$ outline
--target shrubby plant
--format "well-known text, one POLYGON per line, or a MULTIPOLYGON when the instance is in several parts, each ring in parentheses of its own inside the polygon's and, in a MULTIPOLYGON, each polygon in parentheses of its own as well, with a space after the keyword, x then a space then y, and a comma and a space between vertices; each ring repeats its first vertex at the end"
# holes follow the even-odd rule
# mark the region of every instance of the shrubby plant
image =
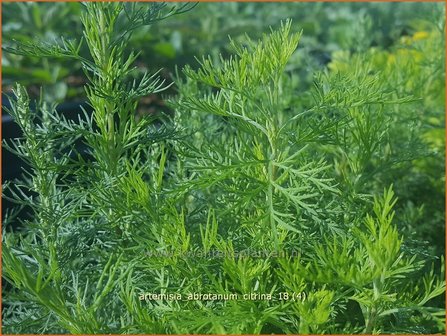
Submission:
MULTIPOLYGON (((3 233, 3 275, 7 282, 3 302, 3 328, 6 333, 230 333, 234 334, 285 333, 435 333, 444 331, 444 303, 440 298, 445 291, 443 257, 427 259, 418 243, 408 244, 399 223, 408 217, 408 208, 400 206, 389 174, 403 175, 415 168, 405 162, 427 159, 422 134, 406 135, 400 124, 408 120, 417 121, 421 100, 408 64, 382 63, 379 53, 361 51, 332 62, 329 70, 316 76, 313 90, 302 92, 287 65, 302 35, 291 31, 292 21, 286 21, 258 41, 232 42, 233 56, 227 59, 202 58, 197 69, 186 67, 176 81, 179 94, 170 100, 175 116, 149 116, 137 119, 134 112, 141 97, 164 89, 168 85, 149 73, 136 80, 132 65, 137 56, 126 48, 133 30, 189 9, 186 5, 168 10, 155 2, 146 9, 127 3, 87 3, 81 19, 90 56, 80 55, 80 42, 65 41, 60 45, 25 44, 12 51, 42 57, 68 57, 80 60, 89 82, 85 90, 93 112, 73 121, 62 119, 48 103, 41 102, 33 113, 26 90, 17 84, 11 113, 23 132, 23 137, 5 145, 26 160, 30 167, 21 181, 10 181, 5 185, 18 203, 32 213, 32 218, 22 223, 22 230, 3 233), (236 299, 224 299, 227 294, 236 295, 236 299)), ((428 54, 426 61, 435 69, 444 64, 443 58, 428 54)), ((416 63, 410 65, 424 76, 425 70, 416 63)), ((405 176, 397 182, 406 185, 405 176)))
MULTIPOLYGON (((366 63, 370 70, 376 73, 380 71, 387 80, 380 84, 392 90, 396 88, 404 95, 414 95, 415 99, 414 104, 407 104, 396 109, 388 109, 386 117, 389 121, 388 133, 392 141, 388 141, 386 149, 391 156, 384 152, 380 164, 380 170, 375 167, 377 163, 372 166, 375 175, 385 182, 394 184, 400 200, 399 210, 406 214, 401 229, 407 234, 412 233, 412 238, 421 241, 427 239, 432 243, 429 249, 436 249, 435 256, 443 253, 443 237, 438 233, 444 231, 443 206, 438 203, 443 201, 445 192, 444 187, 445 178, 439 173, 444 170, 445 134, 444 128, 445 85, 444 64, 442 60, 445 56, 443 37, 444 32, 442 20, 430 30, 416 32, 413 36, 402 38, 394 48, 388 51, 373 48, 367 52, 366 63), (434 169, 426 169, 428 164, 434 169), (414 190, 418 190, 416 198, 414 190), (426 78, 425 82, 419 79, 426 78)), ((337 53, 329 66, 334 72, 350 73, 349 65, 353 62, 365 62, 365 56, 337 53)))

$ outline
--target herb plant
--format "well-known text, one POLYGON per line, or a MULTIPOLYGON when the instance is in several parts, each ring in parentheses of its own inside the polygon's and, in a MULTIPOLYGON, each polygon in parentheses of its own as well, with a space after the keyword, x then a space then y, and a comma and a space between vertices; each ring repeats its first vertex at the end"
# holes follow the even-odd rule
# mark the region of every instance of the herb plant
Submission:
MULTIPOLYGON (((423 137, 404 135, 399 123, 416 119, 421 102, 412 74, 415 69, 428 76, 421 64, 381 64, 377 53, 361 50, 331 63, 328 70, 316 75, 313 88, 303 92, 288 65, 302 35, 292 31, 292 21, 286 20, 259 40, 231 41, 234 56, 223 58, 202 57, 196 69, 186 66, 176 80, 178 94, 169 100, 175 115, 135 116, 138 100, 151 93, 163 91, 169 84, 148 73, 137 79, 133 65, 138 54, 127 50, 131 34, 139 28, 191 9, 189 5, 169 9, 156 2, 147 7, 134 4, 87 2, 82 17, 87 56, 81 54, 82 42, 64 40, 60 45, 27 43, 7 51, 41 57, 73 58, 81 63, 89 84, 84 88, 94 114, 86 113, 76 121, 67 120, 56 113, 54 107, 42 100, 32 112, 26 90, 19 83, 15 88, 13 105, 9 112, 23 131, 23 137, 3 145, 26 160, 30 168, 20 181, 8 181, 4 186, 24 211, 32 212, 32 218, 21 223, 23 229, 3 233, 3 276, 6 281, 3 298, 3 331, 7 333, 124 333, 300 334, 381 333, 435 333, 445 331, 444 302, 439 298, 445 291, 443 256, 427 258, 420 243, 408 243, 398 223, 408 218, 408 208, 400 207, 390 175, 403 175, 414 168, 406 163, 429 158, 423 137)), ((444 60, 433 52, 421 63, 443 68, 444 60)), ((15 212, 10 212, 3 222, 13 221, 15 212)), ((433 84, 428 91, 442 89, 442 85, 433 84)), ((407 182, 404 177, 398 181, 402 188, 407 182)))

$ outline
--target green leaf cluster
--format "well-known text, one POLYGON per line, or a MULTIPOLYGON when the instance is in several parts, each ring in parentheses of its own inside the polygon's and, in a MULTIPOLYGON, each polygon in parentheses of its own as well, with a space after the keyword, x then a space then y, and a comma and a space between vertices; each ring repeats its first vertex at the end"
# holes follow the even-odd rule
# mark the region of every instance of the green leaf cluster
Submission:
MULTIPOLYGON (((316 76, 312 90, 302 92, 288 66, 302 35, 293 31, 290 19, 255 41, 247 38, 245 44, 232 40, 233 57, 202 58, 197 69, 187 66, 177 80, 178 94, 169 101, 176 115, 135 118, 139 98, 167 87, 156 75, 145 74, 138 80, 132 80, 136 54, 126 49, 134 30, 191 8, 185 5, 169 10, 157 3, 144 8, 130 3, 87 3, 81 18, 89 57, 79 56, 79 43, 65 41, 60 45, 24 44, 14 52, 44 57, 71 57, 79 60, 90 83, 84 88, 94 114, 86 113, 75 122, 59 116, 54 107, 43 102, 32 112, 27 92, 17 84, 11 113, 24 136, 4 145, 27 161, 30 167, 21 181, 10 181, 6 185, 14 200, 33 215, 22 223, 24 230, 3 233, 3 276, 7 282, 3 303, 4 332, 12 333, 60 333, 97 334, 178 333, 245 334, 292 333, 296 334, 385 333, 436 333, 444 331, 444 308, 439 298, 445 291, 443 258, 427 260, 419 245, 411 245, 399 226, 411 214, 400 207, 394 190, 406 184, 405 177, 393 184, 389 172, 402 175, 409 170, 407 162, 423 159, 427 147, 392 124, 413 117, 422 101, 408 65, 383 64, 375 52, 358 51, 316 76), (422 144, 412 157, 396 149, 422 144), (397 79, 406 85, 395 86, 397 79)), ((424 58, 435 70, 442 59, 431 54, 424 58)))

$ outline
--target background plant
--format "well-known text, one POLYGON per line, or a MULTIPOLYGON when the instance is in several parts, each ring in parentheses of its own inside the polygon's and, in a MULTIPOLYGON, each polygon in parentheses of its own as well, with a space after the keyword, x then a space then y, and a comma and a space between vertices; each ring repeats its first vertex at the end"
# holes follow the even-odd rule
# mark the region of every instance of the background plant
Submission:
MULTIPOLYGON (((304 29, 303 42, 287 66, 302 74, 298 80, 304 85, 312 85, 314 70, 319 69, 331 60, 333 51, 364 49, 375 46, 391 47, 401 36, 408 36, 417 31, 422 31, 427 28, 427 19, 431 20, 441 4, 399 3, 378 4, 374 3, 348 3, 342 4, 320 3, 288 3, 280 6, 270 3, 237 3, 199 3, 193 11, 186 15, 154 25, 142 27, 134 32, 129 42, 132 49, 140 50, 137 65, 140 70, 148 69, 153 72, 164 66, 166 72, 172 72, 175 66, 182 66, 188 64, 195 67, 195 57, 208 54, 218 63, 220 52, 229 57, 231 49, 227 36, 231 35, 234 40, 242 41, 247 32, 253 38, 257 38, 271 26, 277 28, 281 19, 288 17, 301 24, 291 28, 297 31, 304 29)), ((4 13, 3 36, 3 44, 13 46, 18 42, 35 41, 37 33, 39 39, 51 43, 63 36, 68 39, 82 37, 82 28, 78 18, 82 7, 79 3, 51 5, 32 3, 2 3, 2 9, 4 13)), ((5 76, 3 81, 4 89, 8 90, 15 81, 19 80, 26 85, 29 81, 41 85, 45 77, 38 77, 38 73, 46 72, 38 63, 46 60, 4 53, 2 62, 5 76)), ((82 86, 85 82, 79 63, 74 60, 53 59, 52 65, 63 68, 58 80, 68 86, 66 93, 68 100, 83 96, 82 86)), ((39 96, 39 89, 34 86, 30 93, 33 98, 39 96)), ((66 90, 55 90, 59 94, 66 90)))
MULTIPOLYGON (((88 3, 81 14, 85 44, 65 39, 59 45, 24 43, 8 51, 42 57, 70 58, 81 64, 87 78, 86 93, 94 112, 74 121, 65 120, 43 99, 32 112, 27 92, 18 84, 10 113, 21 127, 24 137, 4 145, 26 159, 31 167, 22 180, 6 183, 15 201, 30 208, 33 216, 18 230, 3 233, 3 275, 6 280, 3 305, 4 331, 11 333, 356 333, 434 333, 444 331, 444 303, 441 296, 445 290, 441 249, 426 250, 418 224, 429 217, 422 207, 428 206, 442 219, 445 210, 435 202, 429 203, 409 193, 415 171, 430 180, 429 190, 443 191, 443 169, 426 170, 427 163, 442 156, 443 143, 433 125, 442 125, 444 57, 442 22, 401 40, 393 49, 372 48, 366 41, 350 51, 334 53, 328 69, 302 84, 295 51, 301 36, 292 21, 284 21, 257 40, 240 37, 229 42, 231 56, 206 56, 177 75, 178 94, 169 100, 175 116, 134 116, 140 99, 167 87, 157 75, 143 74, 132 66, 139 56, 128 49, 133 33, 170 15, 186 11, 189 6, 170 9, 156 3, 149 6, 115 3, 88 3), (272 301, 138 300, 144 292, 189 294, 194 293, 271 293, 277 298, 272 301), (279 292, 306 294, 303 300, 278 300, 279 292), (263 258, 236 255, 243 249, 268 252, 263 258), (409 131, 408 123, 418 123, 427 129, 409 131), (277 257, 276 252, 297 252, 299 256, 277 257), (75 143, 82 141, 88 150, 80 152, 75 143), (226 256, 211 258, 205 254, 215 251, 226 256), (408 55, 408 61, 396 62, 396 56, 408 55)), ((365 32, 372 27, 365 18, 365 32)))

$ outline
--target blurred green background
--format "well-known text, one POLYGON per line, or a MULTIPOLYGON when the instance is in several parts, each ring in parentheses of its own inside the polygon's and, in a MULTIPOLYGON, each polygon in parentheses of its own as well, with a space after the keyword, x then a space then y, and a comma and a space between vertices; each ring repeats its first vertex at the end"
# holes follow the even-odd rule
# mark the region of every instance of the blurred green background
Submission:
MULTIPOLYGON (((141 29, 133 35, 131 47, 141 53, 138 62, 138 67, 155 71, 163 67, 163 75, 169 78, 175 71, 176 66, 180 68, 186 64, 196 65, 195 57, 209 54, 215 59, 230 54, 229 37, 243 42, 246 34, 253 39, 277 26, 286 18, 293 18, 295 30, 303 30, 302 41, 289 67, 301 75, 300 79, 304 85, 311 83, 315 70, 320 70, 333 59, 333 54, 343 50, 353 52, 375 47, 387 50, 404 37, 427 31, 444 5, 438 3, 278 3, 225 2, 221 3, 199 3, 190 11, 141 29)), ((51 44, 60 41, 61 36, 67 39, 80 39, 82 32, 80 17, 83 5, 79 3, 2 3, 3 14, 2 37, 4 46, 14 46, 17 42, 35 41, 39 40, 51 44)), ((38 95, 43 84, 46 98, 58 101, 72 100, 83 97, 82 85, 85 80, 79 63, 62 60, 38 59, 2 53, 3 91, 7 92, 14 82, 19 81, 29 87, 31 94, 38 95)), ((176 4, 168 3, 166 9, 176 4)))

